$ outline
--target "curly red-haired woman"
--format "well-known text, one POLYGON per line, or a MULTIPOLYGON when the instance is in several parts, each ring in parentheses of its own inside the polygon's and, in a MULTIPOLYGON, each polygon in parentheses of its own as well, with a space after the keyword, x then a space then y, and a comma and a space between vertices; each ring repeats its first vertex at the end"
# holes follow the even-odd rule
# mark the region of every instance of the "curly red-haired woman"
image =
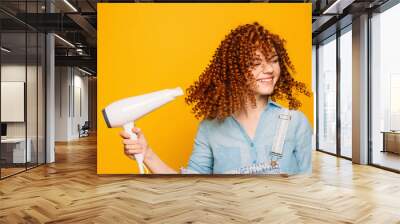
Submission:
MULTIPOLYGON (((180 173, 211 174, 259 174, 276 173, 294 174, 311 172, 311 142, 312 130, 307 119, 302 112, 296 110, 302 103, 294 96, 298 94, 311 95, 304 83, 295 80, 292 76, 294 69, 285 47, 285 41, 277 35, 270 32, 258 23, 240 25, 228 34, 217 49, 210 63, 194 84, 188 88, 186 102, 192 105, 195 116, 202 119, 194 144, 194 148, 187 168, 181 168, 180 173), (277 99, 288 101, 289 109, 275 103, 277 99)), ((138 128, 133 130, 138 136, 138 141, 129 140, 129 134, 122 132, 125 153, 129 156, 139 153, 144 153, 145 165, 154 173, 177 173, 160 159, 148 145, 143 135, 138 128)))

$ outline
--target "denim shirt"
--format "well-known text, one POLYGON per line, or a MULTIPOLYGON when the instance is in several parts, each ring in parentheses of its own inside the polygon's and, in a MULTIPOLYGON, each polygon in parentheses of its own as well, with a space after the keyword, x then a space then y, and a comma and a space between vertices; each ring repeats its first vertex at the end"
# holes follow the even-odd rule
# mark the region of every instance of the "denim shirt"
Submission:
POLYGON ((192 154, 187 169, 182 168, 182 173, 199 174, 221 174, 234 173, 238 174, 243 173, 252 174, 284 173, 289 175, 303 173, 311 173, 312 133, 311 127, 307 119, 303 113, 299 111, 291 110, 291 117, 284 142, 282 156, 278 161, 279 167, 275 168, 270 166, 271 160, 271 153, 278 125, 280 115, 283 107, 271 100, 270 99, 262 112, 257 126, 255 135, 253 139, 248 136, 244 128, 231 115, 222 121, 212 120, 204 120, 200 123, 196 137, 192 154))

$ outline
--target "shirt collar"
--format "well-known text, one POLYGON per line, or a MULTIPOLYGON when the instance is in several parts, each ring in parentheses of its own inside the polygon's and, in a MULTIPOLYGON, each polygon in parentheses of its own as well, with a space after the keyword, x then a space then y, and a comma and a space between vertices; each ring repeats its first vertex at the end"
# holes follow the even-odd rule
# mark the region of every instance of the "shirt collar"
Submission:
MULTIPOLYGON (((266 106, 265 106, 263 111, 265 111, 269 108, 271 107, 275 107, 279 109, 283 107, 279 104, 275 102, 269 97, 267 102, 266 106)), ((234 119, 235 119, 233 115, 229 116, 232 117, 234 119)))
POLYGON ((281 108, 283 107, 279 104, 275 102, 274 102, 269 96, 268 101, 264 109, 265 110, 271 106, 272 107, 276 107, 281 108))

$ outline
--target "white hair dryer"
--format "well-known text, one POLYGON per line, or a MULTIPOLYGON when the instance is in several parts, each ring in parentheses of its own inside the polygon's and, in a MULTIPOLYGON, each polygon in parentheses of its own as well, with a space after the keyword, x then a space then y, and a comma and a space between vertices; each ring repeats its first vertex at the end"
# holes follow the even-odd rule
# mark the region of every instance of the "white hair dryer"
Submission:
MULTIPOLYGON (((137 136, 131 131, 134 126, 134 121, 148 113, 165 104, 175 99, 175 97, 183 95, 183 90, 179 87, 178 87, 174 89, 167 89, 146 94, 127 98, 114 102, 110 104, 102 110, 103 116, 107 124, 108 128, 117 127, 123 127, 125 132, 129 133, 131 139, 136 140, 137 136)), ((143 154, 135 154, 135 158, 138 164, 141 175, 144 173, 143 154)))

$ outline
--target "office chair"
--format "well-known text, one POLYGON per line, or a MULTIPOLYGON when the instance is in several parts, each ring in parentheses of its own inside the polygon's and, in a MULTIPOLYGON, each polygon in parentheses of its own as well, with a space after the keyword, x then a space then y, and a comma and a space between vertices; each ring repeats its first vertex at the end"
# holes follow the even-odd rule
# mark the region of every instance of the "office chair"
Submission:
POLYGON ((79 124, 78 125, 79 138, 82 137, 87 137, 89 134, 90 124, 89 126, 89 121, 85 121, 84 125, 81 128, 79 124))

